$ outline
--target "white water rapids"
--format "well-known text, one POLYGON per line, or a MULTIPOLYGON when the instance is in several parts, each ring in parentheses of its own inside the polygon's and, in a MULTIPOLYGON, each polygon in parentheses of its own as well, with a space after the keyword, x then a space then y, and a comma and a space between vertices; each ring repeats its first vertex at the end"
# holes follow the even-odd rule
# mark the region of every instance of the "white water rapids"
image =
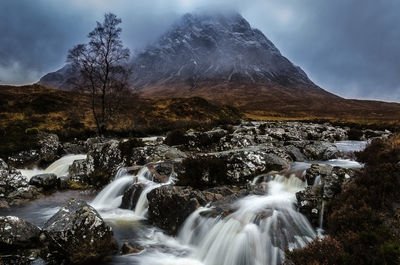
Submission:
MULTIPOLYGON (((205 207, 200 208, 188 217, 176 238, 170 237, 153 228, 148 230, 146 235, 136 240, 142 245, 149 246, 165 246, 163 247, 152 247, 138 255, 125 256, 135 264, 154 265, 175 265, 179 264, 192 265, 254 265, 281 264, 284 257, 284 250, 303 247, 315 237, 316 233, 305 217, 298 212, 295 207, 295 193, 305 188, 306 183, 294 176, 288 178, 277 174, 268 182, 265 195, 251 195, 238 200, 232 204, 233 212, 225 217, 207 217, 207 212, 213 209, 205 207)), ((148 207, 147 193, 159 186, 172 184, 172 179, 167 183, 162 184, 151 182, 146 166, 136 176, 126 175, 117 178, 100 192, 91 203, 99 212, 103 218, 114 223, 145 219, 148 207), (146 187, 141 194, 134 211, 117 208, 121 203, 124 190, 134 183, 135 178, 137 183, 144 183, 146 187)))

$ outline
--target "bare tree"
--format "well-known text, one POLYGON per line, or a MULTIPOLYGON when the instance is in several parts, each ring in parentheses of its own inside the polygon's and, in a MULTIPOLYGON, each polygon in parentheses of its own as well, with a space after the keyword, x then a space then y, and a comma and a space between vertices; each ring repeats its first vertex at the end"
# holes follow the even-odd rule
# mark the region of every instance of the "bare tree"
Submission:
POLYGON ((75 82, 76 88, 82 91, 89 92, 91 96, 91 106, 98 133, 101 135, 104 131, 110 118, 118 105, 118 98, 129 89, 128 84, 129 76, 131 72, 128 66, 128 62, 130 54, 129 49, 123 47, 120 35, 122 30, 119 26, 121 19, 117 18, 115 14, 109 13, 105 14, 103 23, 98 22, 94 30, 88 34, 89 42, 86 44, 79 44, 69 51, 67 60, 80 75, 75 82))

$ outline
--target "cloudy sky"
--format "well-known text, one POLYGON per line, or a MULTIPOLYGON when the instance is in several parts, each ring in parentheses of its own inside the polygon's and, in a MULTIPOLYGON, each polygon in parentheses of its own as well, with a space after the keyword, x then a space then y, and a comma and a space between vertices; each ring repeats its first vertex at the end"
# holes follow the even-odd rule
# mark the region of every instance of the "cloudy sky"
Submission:
POLYGON ((78 43, 85 42, 87 33, 94 28, 96 20, 101 21, 104 12, 113 12, 123 19, 123 38, 126 45, 132 49, 140 50, 148 43, 153 41, 184 13, 207 9, 224 9, 237 10, 248 20, 253 27, 258 28, 295 64, 301 66, 313 81, 327 90, 348 98, 359 98, 380 99, 400 102, 400 0, 334 0, 330 1, 310 0, 139 0, 0 0, 0 84, 23 84, 35 82, 43 75, 59 68, 64 64, 67 51, 78 43))

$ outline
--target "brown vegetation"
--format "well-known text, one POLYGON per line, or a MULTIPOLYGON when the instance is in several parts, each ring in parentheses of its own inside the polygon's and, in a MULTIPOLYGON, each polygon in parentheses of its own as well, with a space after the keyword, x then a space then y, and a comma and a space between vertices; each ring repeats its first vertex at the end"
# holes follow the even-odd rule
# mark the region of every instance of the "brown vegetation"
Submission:
POLYGON ((288 253, 288 259, 295 264, 400 264, 400 209, 398 205, 400 205, 400 136, 396 135, 389 139, 383 140, 379 139, 375 140, 362 152, 358 153, 358 160, 365 163, 365 168, 327 208, 329 215, 327 223, 329 236, 321 240, 316 240, 307 248, 288 253), (330 249, 335 255, 326 255, 326 249, 330 249))

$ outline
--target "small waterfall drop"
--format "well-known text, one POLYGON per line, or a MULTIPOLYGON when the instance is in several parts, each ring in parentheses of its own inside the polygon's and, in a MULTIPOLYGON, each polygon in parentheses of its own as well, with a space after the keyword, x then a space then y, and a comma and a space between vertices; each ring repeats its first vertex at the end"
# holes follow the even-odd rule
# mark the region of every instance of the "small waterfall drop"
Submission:
POLYGON ((148 206, 147 194, 152 190, 158 187, 171 184, 173 181, 172 175, 167 183, 159 183, 153 182, 153 176, 147 167, 143 166, 136 175, 130 175, 125 167, 118 170, 113 181, 104 188, 95 198, 90 204, 99 211, 103 218, 115 220, 116 219, 130 219, 134 220, 143 219, 146 217, 148 206), (124 192, 133 184, 144 184, 146 187, 141 193, 135 207, 135 211, 121 209, 119 208, 122 202, 124 192))
POLYGON ((290 249, 304 247, 316 237, 316 233, 305 217, 295 209, 295 192, 305 188, 306 184, 294 175, 288 178, 280 175, 271 176, 271 180, 265 184, 268 190, 265 195, 250 195, 232 203, 233 212, 226 216, 223 212, 217 218, 207 214, 214 209, 206 207, 199 208, 187 218, 178 235, 177 240, 182 246, 188 246, 191 250, 190 255, 184 255, 156 252, 140 257, 139 264, 182 264, 192 264, 215 265, 280 265, 284 258, 284 252, 286 248, 290 249), (158 262, 163 259, 163 263, 158 262))
POLYGON ((19 169, 19 170, 23 176, 25 176, 28 180, 34 176, 40 174, 48 173, 52 173, 58 176, 59 177, 67 176, 68 174, 68 170, 72 163, 76 160, 86 159, 88 155, 79 154, 77 155, 66 155, 57 160, 51 164, 45 169, 44 170, 36 168, 30 169, 19 169))

